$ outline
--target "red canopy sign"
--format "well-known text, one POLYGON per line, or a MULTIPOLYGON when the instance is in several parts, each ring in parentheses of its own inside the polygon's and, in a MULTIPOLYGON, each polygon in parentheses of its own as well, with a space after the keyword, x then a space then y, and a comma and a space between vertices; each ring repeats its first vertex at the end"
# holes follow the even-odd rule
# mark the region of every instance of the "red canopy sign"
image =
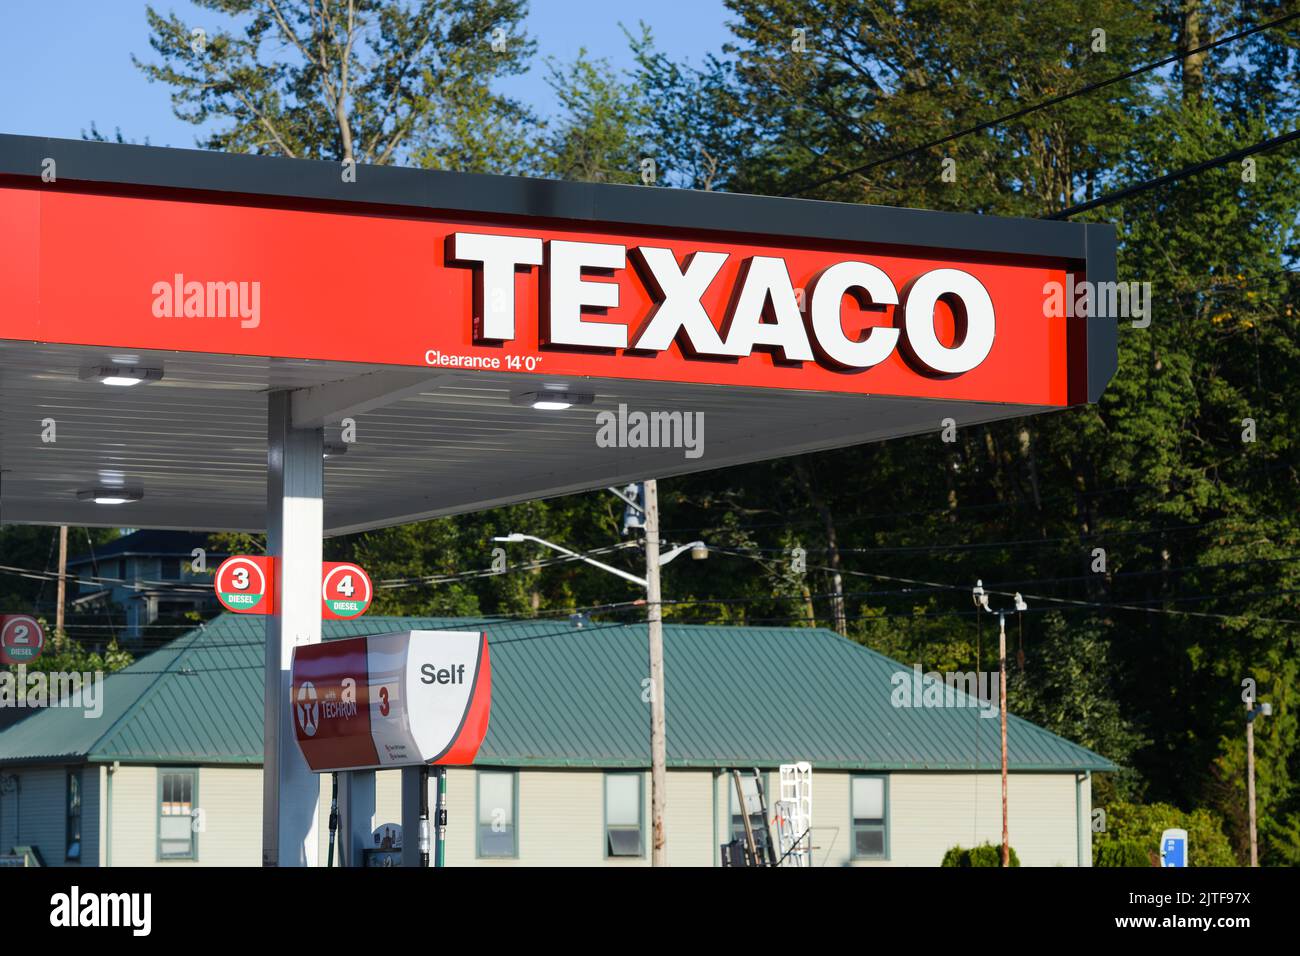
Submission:
POLYGON ((1086 368, 1084 319, 1045 318, 1045 285, 1064 282, 1080 262, 1025 255, 941 252, 891 244, 890 235, 867 235, 853 243, 625 226, 591 227, 551 220, 511 221, 506 217, 294 208, 32 188, 0 188, 0 295, 6 303, 6 338, 112 347, 274 356, 411 366, 782 388, 1056 406, 1084 400, 1079 370, 1086 368))

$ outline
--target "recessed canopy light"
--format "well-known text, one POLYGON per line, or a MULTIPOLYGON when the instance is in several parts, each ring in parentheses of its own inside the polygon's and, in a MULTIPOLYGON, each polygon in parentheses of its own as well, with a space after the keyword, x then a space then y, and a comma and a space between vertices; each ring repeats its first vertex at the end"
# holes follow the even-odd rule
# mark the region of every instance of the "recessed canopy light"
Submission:
POLYGON ((97 381, 106 385, 124 387, 137 385, 144 382, 161 380, 163 376, 163 368, 114 364, 107 364, 82 369, 78 378, 84 381, 97 381))
POLYGON ((88 500, 98 504, 112 505, 132 502, 141 500, 144 492, 138 488, 106 487, 96 487, 77 491, 77 498, 84 501, 88 500))
POLYGON ((577 405, 588 405, 594 402, 594 394, 590 392, 562 389, 544 389, 511 394, 510 400, 512 404, 530 407, 539 410, 562 410, 577 405))

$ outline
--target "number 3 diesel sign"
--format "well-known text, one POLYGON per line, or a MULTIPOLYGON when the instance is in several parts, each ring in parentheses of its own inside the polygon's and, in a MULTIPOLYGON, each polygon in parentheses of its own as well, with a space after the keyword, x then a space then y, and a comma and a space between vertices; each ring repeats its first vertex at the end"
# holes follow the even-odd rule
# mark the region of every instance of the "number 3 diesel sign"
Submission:
POLYGON ((236 555, 226 559, 218 568, 214 577, 214 589, 219 602, 228 610, 238 613, 261 615, 274 614, 274 558, 263 556, 236 555))
MULTIPOLYGON (((0 294, 6 302, 7 339, 340 361, 443 369, 729 385, 1058 407, 1088 400, 1096 376, 1108 378, 1114 359, 1099 346, 1096 375, 1089 368, 1091 320, 1047 314, 1048 289, 1113 277, 1113 231, 1109 227, 726 196, 695 196, 650 186, 588 193, 574 184, 526 183, 540 198, 528 203, 515 180, 501 178, 494 194, 471 176, 450 202, 520 209, 514 215, 423 208, 424 194, 397 189, 399 170, 366 170, 408 212, 396 216, 360 202, 319 202, 310 208, 180 197, 175 190, 133 195, 0 187, 0 294), (526 213, 592 218, 597 196, 620 220, 578 222, 526 213), (345 249, 349 267, 322 273, 318 263, 335 259, 345 249), (631 225, 637 209, 661 224, 631 225)), ((346 196, 361 198, 367 187, 359 181, 346 196)))

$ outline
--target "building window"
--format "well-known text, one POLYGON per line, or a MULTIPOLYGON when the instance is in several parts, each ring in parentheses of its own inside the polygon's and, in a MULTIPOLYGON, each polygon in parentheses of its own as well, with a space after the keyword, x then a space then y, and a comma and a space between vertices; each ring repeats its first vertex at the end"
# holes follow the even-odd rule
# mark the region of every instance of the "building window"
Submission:
POLYGON ((639 857, 643 855, 643 775, 639 773, 610 773, 605 775, 605 856, 610 857, 639 857))
POLYGON ((160 562, 161 568, 161 578, 164 580, 178 580, 181 578, 183 569, 187 562, 179 560, 166 558, 162 558, 160 562))
POLYGON ((887 779, 883 776, 853 776, 851 780, 851 822, 853 859, 888 859, 888 796, 887 779))
MULTIPOLYGON (((761 857, 767 857, 768 852, 769 834, 759 797, 757 781, 752 772, 742 770, 740 777, 745 807, 748 813, 755 843, 761 857)), ((732 840, 739 840, 743 845, 746 841, 744 817, 738 802, 733 775, 728 774, 730 786, 728 786, 732 840)), ((765 780, 765 795, 767 793, 765 780)))
POLYGON ((517 831, 517 798, 518 784, 517 773, 513 771, 481 771, 477 772, 477 799, 478 809, 477 856, 481 858, 512 858, 518 856, 517 831))
POLYGON ((67 772, 66 811, 66 860, 79 862, 81 858, 81 817, 82 805, 81 770, 71 770, 67 772))
POLYGON ((194 770, 159 770, 159 789, 158 859, 162 861, 173 860, 197 860, 197 836, 195 824, 196 815, 198 771, 194 770))

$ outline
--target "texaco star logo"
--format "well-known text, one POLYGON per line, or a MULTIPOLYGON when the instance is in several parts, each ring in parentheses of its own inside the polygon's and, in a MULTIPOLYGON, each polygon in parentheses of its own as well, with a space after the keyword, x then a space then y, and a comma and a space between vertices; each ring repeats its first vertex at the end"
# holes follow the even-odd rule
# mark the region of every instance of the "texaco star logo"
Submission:
POLYGON ((295 706, 295 716, 300 727, 306 736, 311 737, 316 733, 318 725, 318 716, 317 697, 314 685, 310 682, 304 682, 299 688, 297 694, 297 702, 295 706))

